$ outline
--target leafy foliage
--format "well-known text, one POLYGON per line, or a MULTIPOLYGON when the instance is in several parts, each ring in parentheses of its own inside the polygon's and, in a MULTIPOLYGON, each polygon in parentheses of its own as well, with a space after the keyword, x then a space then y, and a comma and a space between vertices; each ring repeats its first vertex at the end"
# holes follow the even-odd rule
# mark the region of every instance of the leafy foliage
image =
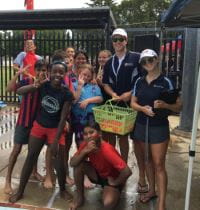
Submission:
POLYGON ((118 25, 134 25, 134 27, 139 26, 144 26, 149 25, 149 23, 154 24, 155 22, 159 22, 161 13, 169 7, 169 4, 173 1, 171 0, 143 0, 145 1, 139 0, 122 0, 120 4, 117 4, 116 1, 112 0, 90 0, 91 3, 86 4, 91 7, 100 6, 109 6, 111 9, 118 25))
POLYGON ((116 0, 91 0, 92 3, 87 3, 87 5, 91 7, 102 6, 108 6, 112 8, 112 7, 117 5, 116 2, 116 0))

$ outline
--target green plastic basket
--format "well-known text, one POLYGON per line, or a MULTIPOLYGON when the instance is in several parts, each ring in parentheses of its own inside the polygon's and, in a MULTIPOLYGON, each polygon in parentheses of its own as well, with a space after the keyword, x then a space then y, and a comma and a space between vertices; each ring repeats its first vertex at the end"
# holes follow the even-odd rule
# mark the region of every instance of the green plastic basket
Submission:
POLYGON ((104 131, 113 133, 123 135, 127 134, 131 132, 133 128, 137 112, 127 106, 128 107, 121 107, 116 105, 112 105, 112 99, 107 101, 106 102, 104 105, 97 106, 93 108, 94 115, 95 117, 95 121, 100 124, 101 130, 103 130, 104 131))

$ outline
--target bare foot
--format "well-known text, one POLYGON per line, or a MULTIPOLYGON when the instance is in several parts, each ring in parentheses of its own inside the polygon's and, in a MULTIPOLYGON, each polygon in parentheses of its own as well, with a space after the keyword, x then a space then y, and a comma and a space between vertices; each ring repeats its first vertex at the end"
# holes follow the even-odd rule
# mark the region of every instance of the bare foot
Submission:
POLYGON ((76 195, 76 196, 72 202, 71 202, 69 206, 69 210, 76 210, 76 209, 84 204, 84 198, 85 197, 81 196, 76 195))
POLYGON ((44 177, 37 172, 36 172, 32 174, 31 177, 32 178, 40 182, 43 182, 44 181, 44 177))
POLYGON ((77 210, 78 206, 75 204, 77 203, 71 202, 69 206, 69 210, 77 210))
POLYGON ((74 181, 70 176, 66 176, 66 183, 70 185, 70 186, 74 185, 74 181))
POLYGON ((95 184, 92 183, 87 176, 84 176, 84 187, 87 189, 91 189, 95 187, 95 184))
POLYGON ((46 189, 50 189, 54 187, 54 183, 52 181, 50 177, 46 177, 43 184, 46 189))
POLYGON ((60 197, 63 199, 67 201, 72 201, 73 197, 70 193, 65 190, 64 191, 60 191, 60 197))
POLYGON ((6 183, 8 182, 5 183, 4 192, 6 194, 10 194, 10 196, 13 192, 13 190, 11 186, 11 183, 6 183))
POLYGON ((22 199, 23 195, 22 193, 17 192, 17 193, 11 196, 10 195, 9 202, 14 203, 21 199, 22 199))

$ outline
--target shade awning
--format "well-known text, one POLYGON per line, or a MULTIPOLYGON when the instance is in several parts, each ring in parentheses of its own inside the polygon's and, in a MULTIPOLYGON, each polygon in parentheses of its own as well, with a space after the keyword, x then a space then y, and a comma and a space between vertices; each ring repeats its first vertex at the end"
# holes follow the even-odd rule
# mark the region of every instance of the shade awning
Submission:
POLYGON ((114 28, 116 27, 116 23, 114 19, 113 15, 109 7, 96 7, 92 8, 69 9, 43 10, 35 10, 5 11, 0 11, 0 30, 31 29, 65 29, 63 28, 72 29, 103 29, 109 25, 114 28))
POLYGON ((200 27, 200 0, 174 0, 170 6, 168 10, 163 13, 161 19, 161 24, 167 27, 181 26, 188 27, 200 27))

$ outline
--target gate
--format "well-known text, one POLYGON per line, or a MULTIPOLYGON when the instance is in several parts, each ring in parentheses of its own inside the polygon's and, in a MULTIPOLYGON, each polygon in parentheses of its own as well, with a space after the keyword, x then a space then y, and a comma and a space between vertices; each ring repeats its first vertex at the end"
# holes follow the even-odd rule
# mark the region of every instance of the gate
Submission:
MULTIPOLYGON (((45 60, 50 61, 52 55, 55 50, 59 49, 63 49, 63 50, 67 47, 71 46, 75 48, 75 50, 81 49, 86 51, 89 57, 91 63, 94 64, 97 54, 100 50, 105 49, 105 34, 97 30, 95 31, 81 32, 75 31, 77 32, 62 30, 47 30, 43 31, 37 31, 35 37, 35 41, 37 49, 36 50, 36 54, 42 56, 45 60)), ((15 93, 6 93, 6 86, 8 82, 13 76, 15 73, 13 67, 13 61, 19 52, 23 51, 24 45, 24 36, 23 31, 8 31, 0 33, 0 100, 11 103, 18 102, 18 98, 15 93)))
MULTIPOLYGON (((106 48, 106 41, 105 33, 101 30, 91 30, 83 31, 76 30, 72 31, 60 30, 44 30, 36 32, 35 40, 37 48, 36 53, 41 56, 48 61, 50 61, 52 55, 55 50, 60 49, 64 49, 70 45, 76 49, 83 49, 88 53, 91 63, 94 64, 97 53, 101 50, 106 48)), ((162 71, 173 81, 176 88, 181 88, 183 67, 184 51, 184 29, 170 29, 163 31, 159 29, 147 28, 127 28, 128 36, 129 36, 128 47, 130 50, 134 50, 135 42, 135 37, 141 35, 154 35, 158 37, 161 42, 160 52, 161 62, 162 71)), ((12 67, 13 63, 13 60, 19 52, 23 50, 24 40, 23 31, 9 31, 0 33, 0 100, 7 102, 18 102, 18 98, 15 93, 7 93, 5 90, 7 84, 14 74, 14 71, 12 67)))

